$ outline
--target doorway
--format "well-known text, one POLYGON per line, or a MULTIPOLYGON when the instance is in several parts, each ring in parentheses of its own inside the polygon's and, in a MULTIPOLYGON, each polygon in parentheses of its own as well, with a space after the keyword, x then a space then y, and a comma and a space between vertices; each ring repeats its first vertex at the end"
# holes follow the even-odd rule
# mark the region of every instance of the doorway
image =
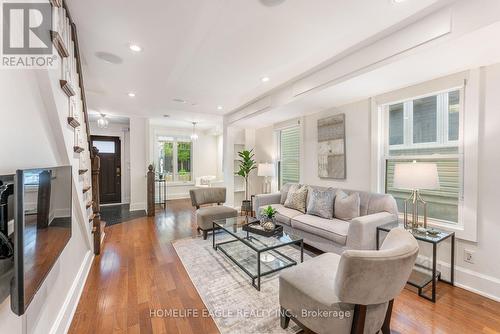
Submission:
POLYGON ((121 203, 121 142, 119 137, 105 136, 91 136, 92 146, 96 147, 99 151, 98 155, 100 158, 100 168, 99 183, 100 203, 102 204, 121 203))

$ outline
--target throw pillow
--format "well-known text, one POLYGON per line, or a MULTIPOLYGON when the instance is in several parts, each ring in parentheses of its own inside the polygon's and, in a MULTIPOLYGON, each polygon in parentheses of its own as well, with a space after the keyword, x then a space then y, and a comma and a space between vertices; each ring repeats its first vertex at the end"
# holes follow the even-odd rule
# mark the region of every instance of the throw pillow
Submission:
POLYGON ((333 188, 329 188, 325 190, 315 189, 313 188, 309 190, 309 198, 307 208, 307 213, 311 215, 315 215, 324 218, 329 219, 333 219, 333 213, 335 196, 335 192, 333 188))
POLYGON ((286 199, 284 205, 285 207, 297 210, 303 213, 307 212, 306 211, 306 200, 308 191, 308 187, 301 187, 297 188, 292 186, 289 191, 286 199))
POLYGON ((351 195, 347 195, 346 193, 339 189, 336 194, 334 207, 335 217, 342 220, 350 220, 360 216, 360 198, 359 193, 352 193, 351 195))
POLYGON ((283 185, 281 189, 281 195, 280 204, 284 205, 285 202, 289 191, 290 191, 292 188, 294 192, 302 186, 300 184, 288 183, 284 185, 283 185))

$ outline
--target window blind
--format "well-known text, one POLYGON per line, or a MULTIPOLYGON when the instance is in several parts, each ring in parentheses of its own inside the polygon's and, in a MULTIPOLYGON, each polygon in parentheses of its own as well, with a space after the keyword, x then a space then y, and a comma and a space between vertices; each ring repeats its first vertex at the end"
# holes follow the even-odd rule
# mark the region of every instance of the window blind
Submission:
POLYGON ((287 128, 280 131, 280 186, 291 182, 294 183, 298 183, 300 179, 300 127, 296 126, 296 127, 287 128))

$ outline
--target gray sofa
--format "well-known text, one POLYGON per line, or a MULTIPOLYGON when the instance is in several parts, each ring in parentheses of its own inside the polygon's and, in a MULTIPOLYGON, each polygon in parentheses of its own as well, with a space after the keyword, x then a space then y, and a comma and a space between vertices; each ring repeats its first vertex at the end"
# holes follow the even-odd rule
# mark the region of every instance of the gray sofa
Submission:
MULTIPOLYGON (((269 194, 256 195, 254 201, 254 209, 258 219, 262 209, 270 205, 277 210, 276 222, 284 227, 285 232, 303 237, 305 243, 326 252, 333 252, 340 254, 346 249, 369 250, 376 250, 376 227, 390 222, 397 221, 398 211, 396 202, 392 195, 342 189, 346 194, 359 193, 360 199, 360 216, 349 221, 337 219, 327 219, 312 215, 288 208, 283 205, 289 189, 292 184, 287 184, 282 187, 281 192, 269 194)), ((315 186, 307 186, 309 187, 323 190, 328 188, 315 186)))
POLYGON ((196 219, 199 231, 202 231, 204 240, 205 239, 206 241, 208 232, 213 229, 213 221, 218 220, 235 217, 237 217, 239 213, 235 209, 222 205, 226 200, 226 188, 222 187, 209 187, 207 188, 190 189, 190 196, 193 206, 196 207, 196 219), (209 206, 200 207, 203 205, 211 205, 209 206))

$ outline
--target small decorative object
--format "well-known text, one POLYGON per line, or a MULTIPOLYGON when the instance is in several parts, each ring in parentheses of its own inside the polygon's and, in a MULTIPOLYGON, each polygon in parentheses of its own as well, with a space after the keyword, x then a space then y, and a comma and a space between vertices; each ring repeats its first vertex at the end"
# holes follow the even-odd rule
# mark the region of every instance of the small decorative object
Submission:
POLYGON ((256 161, 255 163, 253 149, 251 150, 245 150, 238 152, 238 155, 241 159, 238 160, 239 164, 239 170, 234 174, 245 178, 245 199, 242 203, 242 211, 251 211, 251 202, 249 199, 249 184, 248 179, 250 174, 253 170, 257 168, 256 161))
POLYGON ((404 224, 405 228, 417 229, 421 225, 419 222, 419 206, 423 207, 423 227, 427 229, 427 204, 420 195, 420 190, 423 189, 432 190, 440 188, 437 166, 435 163, 418 163, 414 160, 413 163, 404 163, 396 164, 394 174, 394 188, 411 190, 411 195, 404 203, 404 224), (411 221, 409 218, 409 206, 411 206, 411 221))
POLYGON ((262 223, 261 225, 265 231, 270 231, 274 230, 275 226, 275 224, 273 222, 269 221, 262 223))
POLYGON ((340 114, 318 120, 318 175, 320 178, 341 179, 346 179, 346 165, 345 124, 345 114, 340 114))
POLYGON ((263 193, 269 193, 271 190, 271 184, 269 180, 269 178, 274 176, 274 165, 271 163, 259 163, 258 166, 258 176, 264 176, 263 193))

